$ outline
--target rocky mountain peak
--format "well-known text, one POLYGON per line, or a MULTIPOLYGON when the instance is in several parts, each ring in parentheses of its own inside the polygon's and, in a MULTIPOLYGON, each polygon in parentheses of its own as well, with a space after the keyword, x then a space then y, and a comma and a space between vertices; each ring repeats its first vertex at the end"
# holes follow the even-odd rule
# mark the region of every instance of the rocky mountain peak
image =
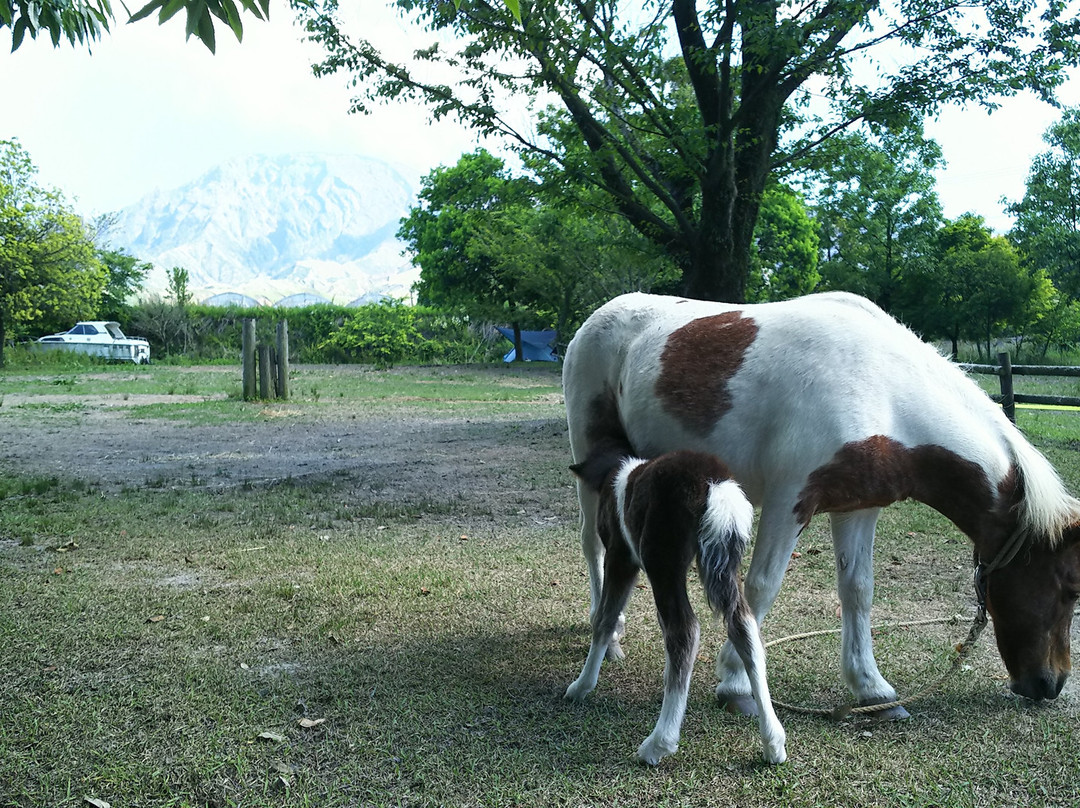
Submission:
POLYGON ((272 303, 290 294, 312 293, 342 304, 364 296, 405 296, 418 275, 394 234, 416 196, 408 182, 387 163, 357 155, 308 154, 244 157, 217 166, 194 181, 170 191, 156 191, 119 212, 112 242, 155 267, 147 283, 147 293, 162 294, 167 286, 167 271, 176 265, 187 269, 196 301, 215 294, 238 293, 272 303))

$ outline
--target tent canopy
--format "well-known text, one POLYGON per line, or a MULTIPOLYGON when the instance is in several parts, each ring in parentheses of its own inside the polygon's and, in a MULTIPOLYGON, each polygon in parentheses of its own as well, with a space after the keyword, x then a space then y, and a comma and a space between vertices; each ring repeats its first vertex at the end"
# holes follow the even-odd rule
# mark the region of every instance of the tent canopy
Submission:
MULTIPOLYGON (((528 331, 520 331, 522 346, 523 358, 527 361, 559 361, 554 346, 558 334, 555 330, 528 331)), ((514 329, 506 327, 496 326, 497 330, 512 343, 514 342, 514 329)), ((503 358, 505 362, 513 362, 516 358, 516 348, 512 348, 503 358)))

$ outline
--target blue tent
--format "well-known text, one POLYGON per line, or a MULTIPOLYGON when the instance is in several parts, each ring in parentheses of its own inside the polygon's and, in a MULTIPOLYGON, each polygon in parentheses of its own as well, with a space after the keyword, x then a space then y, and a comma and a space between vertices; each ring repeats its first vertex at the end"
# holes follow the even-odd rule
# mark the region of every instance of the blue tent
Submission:
MULTIPOLYGON (((557 336, 557 332, 553 330, 545 330, 541 331, 520 331, 523 353, 525 361, 559 361, 554 346, 557 336)), ((511 328, 496 326, 497 330, 513 344, 515 331, 511 328)), ((505 362, 513 362, 516 357, 516 348, 512 348, 503 358, 505 362)))

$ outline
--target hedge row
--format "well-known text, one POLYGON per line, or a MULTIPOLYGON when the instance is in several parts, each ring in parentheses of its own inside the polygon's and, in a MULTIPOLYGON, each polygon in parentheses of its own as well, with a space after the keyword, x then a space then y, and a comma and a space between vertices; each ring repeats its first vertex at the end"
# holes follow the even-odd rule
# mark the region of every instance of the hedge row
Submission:
POLYGON ((150 341, 153 358, 181 357, 195 361, 239 360, 243 319, 255 318, 257 341, 273 343, 278 321, 288 320, 291 361, 303 363, 364 363, 387 367, 399 362, 452 363, 497 361, 510 347, 492 325, 471 323, 467 318, 424 307, 407 306, 394 300, 358 307, 324 304, 285 309, 270 307, 245 308, 190 305, 183 309, 161 302, 141 304, 132 308, 122 327, 130 335, 146 337, 150 341))

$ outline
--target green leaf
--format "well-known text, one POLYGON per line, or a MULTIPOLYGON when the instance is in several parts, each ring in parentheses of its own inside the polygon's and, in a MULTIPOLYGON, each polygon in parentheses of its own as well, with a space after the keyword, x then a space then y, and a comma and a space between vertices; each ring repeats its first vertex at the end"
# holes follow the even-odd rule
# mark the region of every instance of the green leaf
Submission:
POLYGON ((151 0, 151 2, 142 7, 133 14, 129 16, 128 22, 131 23, 144 19, 166 4, 166 0, 151 0))
POLYGON ((242 42, 243 38, 243 24, 238 10, 233 0, 221 0, 221 7, 225 16, 223 18, 231 28, 238 41, 242 42))
POLYGON ((216 36, 213 21, 208 11, 205 10, 198 20, 198 27, 196 35, 210 51, 212 53, 216 53, 216 36))
POLYGON ((29 27, 29 25, 25 17, 19 17, 15 24, 12 34, 12 52, 16 51, 20 46, 29 27))

